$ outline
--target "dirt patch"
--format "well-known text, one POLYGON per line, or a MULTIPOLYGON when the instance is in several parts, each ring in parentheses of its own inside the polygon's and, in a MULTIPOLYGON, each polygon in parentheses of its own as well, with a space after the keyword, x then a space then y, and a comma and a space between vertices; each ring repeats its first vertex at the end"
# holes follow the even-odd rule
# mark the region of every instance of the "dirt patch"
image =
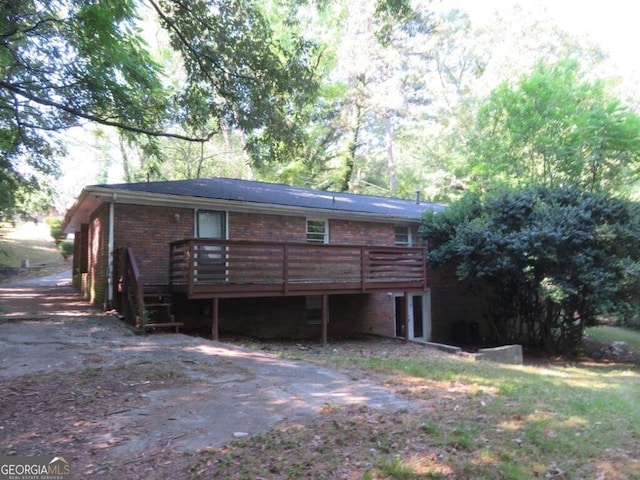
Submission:
MULTIPOLYGON (((348 406, 327 404, 319 414, 305 422, 283 421, 267 433, 229 443, 221 447, 207 449, 194 457, 189 478, 206 479, 210 478, 283 479, 313 478, 322 479, 513 478, 635 478, 640 474, 640 463, 635 458, 635 450, 621 444, 615 451, 604 450, 596 461, 572 465, 572 460, 559 453, 540 454, 539 448, 548 444, 552 451, 555 432, 549 429, 542 432, 542 438, 523 433, 526 423, 542 413, 532 410, 526 397, 522 403, 504 400, 505 393, 479 382, 458 382, 456 373, 464 368, 465 359, 419 345, 388 339, 364 337, 355 341, 332 342, 328 349, 311 342, 266 342, 237 338, 231 340, 253 349, 288 358, 306 358, 323 365, 334 367, 354 380, 366 379, 405 395, 410 401, 410 407, 386 412, 372 409, 365 405, 348 406), (437 363, 439 370, 431 378, 415 375, 409 370, 404 374, 386 374, 384 368, 376 369, 375 364, 401 364, 406 359, 428 365, 437 363), (366 360, 366 368, 358 367, 359 359, 366 360), (565 469, 565 464, 569 465, 570 474, 565 469)), ((541 409, 547 408, 542 398, 536 405, 541 409)))
MULTIPOLYGON (((237 442, 199 456, 198 462, 192 466, 192 478, 250 478, 297 479, 308 478, 347 479, 376 478, 374 468, 393 469, 394 455, 412 455, 416 464, 422 466, 417 471, 428 475, 423 478, 432 478, 439 473, 446 474, 446 466, 441 461, 448 450, 434 443, 430 425, 426 419, 406 410, 389 414, 372 410, 364 406, 352 407, 327 407, 317 419, 305 424, 286 423, 280 425, 272 431, 251 440, 237 442)), ((451 444, 449 452, 456 447, 451 444)))
POLYGON ((266 434, 277 425, 304 424, 318 417, 327 407, 340 408, 365 405, 373 411, 393 412, 408 407, 407 400, 390 390, 365 379, 357 381, 332 369, 275 355, 266 350, 254 350, 193 337, 171 334, 135 335, 120 321, 89 307, 65 287, 57 286, 44 288, 17 286, 0 288, 0 302, 7 306, 0 319, 0 445, 1 451, 19 455, 58 455, 67 458, 79 479, 99 475, 103 478, 190 478, 196 452, 222 447, 240 438, 266 434))
MULTIPOLYGON (((115 318, 92 309, 61 286, 35 290, 18 287, 0 289, 0 303, 6 298, 10 305, 0 326, 0 448, 16 455, 62 455, 69 460, 77 478, 166 478, 177 479, 210 478, 347 478, 495 478, 497 462, 517 464, 518 449, 527 439, 491 428, 502 421, 503 410, 512 410, 513 423, 525 418, 516 405, 493 406, 499 397, 494 388, 456 381, 456 370, 462 367, 449 354, 414 344, 372 337, 331 343, 326 349, 316 342, 261 342, 240 338, 224 338, 227 344, 176 334, 137 336, 115 318), (428 365, 437 357, 439 370, 432 380, 408 372, 394 375, 374 366, 404 361, 408 357, 428 365), (367 368, 357 367, 358 359, 368 359, 367 368), (31 315, 38 310, 43 313, 36 319, 31 315)), ((619 450, 600 458, 599 472, 640 472, 632 452, 619 450)), ((536 465, 532 475, 542 478, 563 478, 556 463, 536 465)))
MULTIPOLYGON (((79 372, 54 372, 21 376, 0 385, 0 409, 3 413, 2 432, 4 453, 8 455, 42 455, 52 451, 67 452, 66 458, 74 467, 75 474, 84 477, 98 473, 110 473, 110 478, 138 478, 131 475, 140 468, 139 459, 148 465, 152 451, 147 451, 142 459, 132 458, 120 461, 111 457, 109 450, 131 438, 146 433, 132 425, 124 432, 114 432, 110 424, 113 416, 140 408, 150 401, 146 394, 155 390, 184 387, 193 382, 182 372, 177 371, 173 365, 165 364, 138 363, 109 368, 90 366, 79 372)), ((171 438, 167 438, 166 448, 170 446, 171 438)), ((165 469, 173 464, 165 462, 165 469)), ((185 465, 178 465, 179 470, 185 465)))

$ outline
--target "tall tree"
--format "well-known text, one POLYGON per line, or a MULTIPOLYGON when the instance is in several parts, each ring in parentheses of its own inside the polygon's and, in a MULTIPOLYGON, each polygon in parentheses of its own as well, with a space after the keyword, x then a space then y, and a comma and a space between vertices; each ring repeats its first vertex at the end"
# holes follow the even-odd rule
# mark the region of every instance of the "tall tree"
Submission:
POLYGON ((608 92, 604 81, 587 79, 576 61, 566 60, 550 65, 541 62, 531 73, 520 78, 515 84, 506 81, 493 91, 479 111, 475 130, 467 146, 471 161, 473 178, 483 189, 498 182, 511 186, 541 185, 550 186, 575 185, 593 191, 620 191, 633 185, 640 176, 640 117, 608 92))
POLYGON ((0 184, 3 191, 1 197, 0 218, 11 217, 17 206, 15 193, 38 190, 38 176, 57 173, 56 157, 64 150, 61 143, 51 132, 65 129, 84 121, 94 121, 150 134, 162 119, 157 115, 165 105, 156 65, 146 51, 135 26, 135 3, 127 0, 95 3, 77 0, 17 1, 9 0, 1 3, 0 26, 0 144, 1 155, 0 184))
MULTIPOLYGON (((111 0, 96 2, 81 0, 10 0, 1 3, 0 30, 0 105, 1 187, 3 191, 0 215, 7 217, 15 210, 18 187, 37 188, 37 173, 50 174, 56 171, 56 158, 64 149, 53 133, 86 122, 93 122, 117 128, 131 141, 136 141, 145 148, 145 154, 158 156, 160 152, 152 139, 165 136, 203 142, 221 130, 223 125, 241 128, 249 136, 248 147, 259 153, 266 152, 274 158, 281 159, 304 139, 304 133, 289 115, 314 98, 317 85, 312 72, 313 44, 301 38, 294 42, 281 42, 273 34, 260 7, 250 0, 148 1, 169 33, 171 44, 179 53, 187 74, 177 89, 163 83, 161 67, 152 58, 141 34, 136 10, 141 4, 134 0, 111 0)), ((294 9, 288 19, 295 22, 294 9)))
POLYGON ((467 189, 474 187, 474 176, 470 173, 468 142, 474 131, 478 110, 491 92, 507 79, 514 79, 531 72, 541 57, 549 64, 568 58, 575 58, 593 77, 608 78, 613 70, 605 63, 606 57, 596 46, 575 38, 558 28, 553 19, 536 7, 528 6, 504 9, 483 21, 459 11, 443 11, 440 15, 432 38, 433 66, 423 79, 434 101, 425 116, 403 129, 402 146, 409 150, 404 156, 414 168, 405 169, 400 180, 401 185, 426 188, 426 197, 433 200, 448 202, 455 200, 467 189))

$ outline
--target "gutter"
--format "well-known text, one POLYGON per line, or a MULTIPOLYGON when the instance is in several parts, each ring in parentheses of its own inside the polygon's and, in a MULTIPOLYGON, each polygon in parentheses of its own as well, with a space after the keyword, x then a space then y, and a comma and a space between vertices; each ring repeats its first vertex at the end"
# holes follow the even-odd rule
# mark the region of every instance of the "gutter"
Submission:
MULTIPOLYGON (((74 214, 87 196, 93 195, 98 198, 111 199, 117 194, 117 202, 127 204, 139 204, 153 206, 170 206, 186 208, 201 208, 227 210, 249 213, 282 214, 292 216, 320 216, 324 215, 339 219, 350 220, 357 218, 367 221, 374 221, 407 223, 419 221, 419 217, 408 217, 404 215, 389 215, 352 211, 348 211, 329 208, 320 208, 260 203, 240 200, 230 200, 151 193, 147 192, 132 192, 128 190, 115 190, 111 188, 97 187, 90 187, 90 189, 85 189, 72 209, 75 207, 74 214)), ((66 217, 63 226, 68 223, 66 217)))

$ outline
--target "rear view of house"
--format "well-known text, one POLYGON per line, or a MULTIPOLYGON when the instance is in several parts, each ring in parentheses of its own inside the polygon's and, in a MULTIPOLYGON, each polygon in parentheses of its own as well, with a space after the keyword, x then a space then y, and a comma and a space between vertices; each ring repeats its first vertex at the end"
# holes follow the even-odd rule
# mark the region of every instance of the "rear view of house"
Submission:
POLYGON ((423 211, 442 209, 441 205, 371 196, 329 192, 277 184, 222 178, 87 186, 64 218, 64 230, 75 235, 73 281, 93 303, 121 312, 133 324, 180 326, 185 329, 209 332, 215 340, 220 332, 245 334, 262 337, 323 338, 369 333, 413 339, 431 340, 430 287, 427 283, 425 248, 418 245, 417 227, 423 211))

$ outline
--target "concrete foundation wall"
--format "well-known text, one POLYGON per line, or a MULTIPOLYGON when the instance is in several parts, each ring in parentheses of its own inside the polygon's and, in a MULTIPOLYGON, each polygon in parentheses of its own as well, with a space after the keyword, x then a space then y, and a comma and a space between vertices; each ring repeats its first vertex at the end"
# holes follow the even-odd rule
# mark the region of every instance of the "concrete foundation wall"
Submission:
POLYGON ((501 363, 523 365, 523 353, 521 345, 506 345, 504 346, 489 348, 479 349, 478 353, 482 355, 481 359, 484 359, 501 363))

